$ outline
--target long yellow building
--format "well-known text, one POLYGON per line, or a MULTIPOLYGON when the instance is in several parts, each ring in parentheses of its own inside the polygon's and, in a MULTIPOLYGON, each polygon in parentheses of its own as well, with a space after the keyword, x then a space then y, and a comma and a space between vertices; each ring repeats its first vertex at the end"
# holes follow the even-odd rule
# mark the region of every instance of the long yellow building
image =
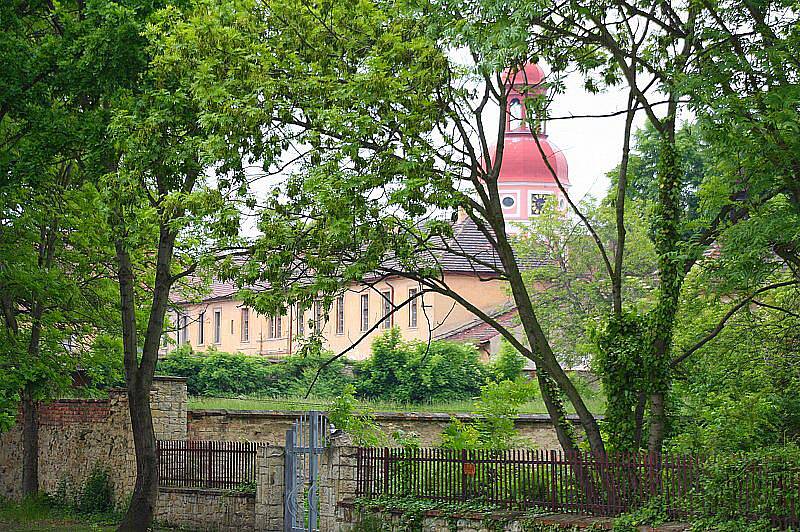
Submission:
MULTIPOLYGON (((447 296, 435 293, 424 293, 392 314, 391 309, 422 290, 417 282, 398 276, 367 283, 353 284, 337 297, 329 310, 315 307, 300 314, 296 308, 291 308, 282 316, 262 315, 243 305, 234 285, 229 283, 213 283, 207 296, 200 302, 179 305, 179 311, 170 317, 175 328, 165 341, 161 352, 165 354, 179 345, 190 344, 195 350, 202 351, 212 346, 221 351, 276 357, 286 356, 297 352, 304 339, 316 327, 320 328, 325 348, 338 353, 359 342, 347 355, 357 360, 369 357, 372 341, 391 327, 398 326, 404 338, 410 340, 448 339, 474 343, 487 358, 499 348, 499 336, 463 306, 447 296)), ((464 256, 478 257, 480 262, 499 263, 489 243, 470 219, 463 217, 455 222, 453 242, 459 253, 442 253, 438 258, 444 280, 450 288, 472 304, 507 324, 512 322, 515 314, 505 282, 498 279, 495 272, 464 256)))

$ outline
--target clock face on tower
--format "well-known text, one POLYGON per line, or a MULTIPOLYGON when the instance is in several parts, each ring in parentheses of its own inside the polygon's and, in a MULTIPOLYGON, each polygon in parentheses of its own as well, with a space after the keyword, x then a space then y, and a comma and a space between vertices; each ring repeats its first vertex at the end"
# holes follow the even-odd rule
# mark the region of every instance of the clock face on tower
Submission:
POLYGON ((541 214, 545 204, 552 196, 551 194, 543 193, 531 193, 530 200, 531 216, 537 216, 541 214))

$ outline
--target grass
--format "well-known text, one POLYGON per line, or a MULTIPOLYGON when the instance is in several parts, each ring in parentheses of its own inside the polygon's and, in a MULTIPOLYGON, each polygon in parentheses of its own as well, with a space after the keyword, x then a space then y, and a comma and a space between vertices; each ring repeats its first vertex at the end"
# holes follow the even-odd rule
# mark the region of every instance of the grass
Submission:
MULTIPOLYGON (((0 531, 29 532, 108 532, 115 531, 122 516, 116 513, 104 514, 94 514, 80 513, 68 508, 60 506, 46 494, 27 498, 20 502, 15 502, 0 498, 0 531)), ((150 529, 156 532, 164 532, 178 530, 173 528, 158 525, 150 529)))
MULTIPOLYGON (((210 397, 189 397, 189 409, 262 410, 326 410, 329 406, 330 400, 311 398, 307 399, 300 397, 248 397, 232 398, 210 397)), ((434 413, 468 413, 474 411, 475 407, 473 400, 419 403, 413 404, 376 400, 360 400, 360 406, 374 412, 411 412, 434 413)), ((538 399, 527 403, 520 408, 520 413, 545 414, 546 410, 542 401, 538 399)), ((594 412, 601 413, 604 407, 604 399, 599 394, 587 398, 587 406, 594 412)))
POLYGON ((21 502, 14 502, 6 500, 0 500, 0 530, 40 532, 70 531, 81 532, 101 532, 112 531, 116 529, 116 516, 86 515, 76 513, 70 510, 61 508, 56 505, 47 496, 39 496, 25 499, 21 502))

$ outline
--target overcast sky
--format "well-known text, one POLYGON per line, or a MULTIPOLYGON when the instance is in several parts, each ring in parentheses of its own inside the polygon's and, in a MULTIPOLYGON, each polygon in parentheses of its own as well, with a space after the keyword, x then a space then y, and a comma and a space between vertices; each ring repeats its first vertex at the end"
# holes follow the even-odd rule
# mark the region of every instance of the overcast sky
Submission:
MULTIPOLYGON (((554 120, 548 123, 547 130, 549 138, 566 156, 569 167, 569 174, 572 185, 570 195, 578 201, 588 193, 596 197, 604 196, 610 183, 604 175, 619 164, 621 155, 625 117, 621 115, 608 118, 576 118, 565 120, 554 120)), ((550 108, 550 116, 557 117, 575 115, 589 115, 606 114, 626 109, 627 101, 627 91, 625 86, 612 91, 600 94, 590 94, 583 89, 579 75, 568 77, 566 93, 555 96, 550 108)), ((636 117, 633 130, 644 126, 645 120, 644 113, 639 112, 636 117)))
MULTIPOLYGON (((547 125, 549 140, 565 154, 569 167, 569 175, 572 185, 570 193, 574 200, 579 201, 589 194, 597 198, 604 197, 610 184, 605 174, 619 164, 624 128, 624 114, 615 117, 597 118, 575 118, 551 120, 547 125)), ((624 110, 627 103, 627 92, 625 86, 599 94, 590 94, 584 90, 579 74, 567 77, 565 92, 554 97, 550 107, 550 116, 557 117, 607 114, 624 110)), ((260 180, 254 184, 254 191, 261 197, 269 193, 279 177, 260 180)), ((255 219, 251 217, 244 223, 243 234, 256 234, 255 219)), ((645 121, 644 113, 640 112, 636 117, 633 130, 643 126, 645 121)))

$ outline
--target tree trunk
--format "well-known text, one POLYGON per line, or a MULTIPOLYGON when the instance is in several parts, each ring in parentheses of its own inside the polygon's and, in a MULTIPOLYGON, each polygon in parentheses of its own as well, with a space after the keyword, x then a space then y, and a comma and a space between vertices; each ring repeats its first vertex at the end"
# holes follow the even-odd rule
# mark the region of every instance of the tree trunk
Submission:
POLYGON ((24 388, 22 400, 23 422, 22 430, 23 438, 23 460, 22 493, 24 497, 32 496, 39 492, 38 465, 39 461, 38 451, 39 447, 38 442, 38 402, 33 398, 33 394, 30 384, 24 388))
POLYGON ((135 281, 131 259, 122 242, 117 242, 118 275, 121 306, 125 375, 127 386, 129 410, 134 442, 137 471, 136 480, 131 500, 124 517, 118 528, 121 531, 138 531, 147 530, 152 522, 158 487, 155 445, 155 437, 149 401, 152 375, 143 374, 139 365, 136 316, 135 311, 135 281))
POLYGON ((683 279, 684 264, 675 256, 679 250, 680 192, 682 182, 675 141, 675 126, 676 98, 671 95, 667 119, 663 122, 661 145, 658 167, 658 178, 659 190, 654 219, 654 245, 658 256, 660 284, 657 303, 651 316, 653 361, 647 370, 652 391, 649 396, 650 414, 648 449, 651 453, 660 453, 666 432, 665 395, 669 387, 669 356, 678 301, 683 279))
MULTIPOLYGON (((23 424, 23 469, 22 492, 24 497, 35 495, 39 490, 38 466, 39 454, 38 419, 38 403, 34 396, 34 387, 32 382, 27 382, 22 392, 23 424)), ((38 301, 34 306, 31 316, 32 320, 31 333, 28 345, 27 356, 32 360, 39 357, 42 328, 42 317, 44 313, 44 305, 38 301)))
MULTIPOLYGON (((495 248, 504 267, 524 332, 535 357, 530 358, 536 363, 537 372, 545 372, 563 393, 574 407, 591 449, 598 456, 605 456, 605 446, 595 416, 590 412, 575 386, 564 371, 554 354, 537 318, 531 299, 518 265, 517 260, 505 229, 505 223, 499 201, 499 194, 496 182, 487 183, 491 199, 489 223, 497 238, 495 248)), ((562 408, 553 410, 551 418, 554 426, 569 426, 562 408)))
POLYGON ((142 380, 138 379, 135 385, 128 390, 129 409, 133 434, 136 460, 136 480, 130 504, 123 519, 118 528, 119 531, 129 531, 133 532, 147 530, 152 523, 158 492, 158 476, 156 446, 156 442, 150 406, 150 385, 145 388, 140 385, 142 380))
POLYGON ((543 401, 550 417, 559 442, 563 450, 568 451, 577 451, 578 449, 576 440, 572 428, 564 410, 563 405, 557 398, 558 391, 554 389, 554 383, 550 377, 537 369, 536 374, 542 396, 543 401))
POLYGON ((123 335, 124 362, 130 413, 136 455, 137 475, 132 499, 118 531, 145 531, 152 523, 158 491, 158 476, 156 442, 150 405, 150 394, 169 295, 173 280, 170 270, 176 233, 163 224, 160 230, 153 295, 140 360, 138 356, 137 326, 135 308, 135 280, 131 259, 123 241, 116 241, 123 335))

